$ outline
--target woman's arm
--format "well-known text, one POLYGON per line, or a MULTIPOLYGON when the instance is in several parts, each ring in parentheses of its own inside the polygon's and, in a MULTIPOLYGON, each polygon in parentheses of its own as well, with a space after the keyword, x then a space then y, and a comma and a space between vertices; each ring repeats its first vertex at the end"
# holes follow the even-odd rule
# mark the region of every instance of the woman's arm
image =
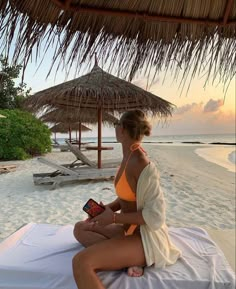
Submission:
POLYGON ((144 218, 143 218, 141 210, 136 212, 126 213, 114 213, 111 209, 110 207, 106 206, 104 212, 95 217, 90 220, 92 222, 98 222, 99 224, 100 225, 105 226, 113 223, 122 224, 134 224, 141 225, 145 224, 144 218))
POLYGON ((140 210, 140 211, 128 213, 114 213, 113 217, 113 221, 114 223, 123 224, 131 224, 144 225, 145 223, 145 221, 142 215, 142 210, 140 210))
POLYGON ((107 206, 114 212, 119 211, 121 208, 119 200, 119 198, 116 199, 112 202, 106 205, 107 206))

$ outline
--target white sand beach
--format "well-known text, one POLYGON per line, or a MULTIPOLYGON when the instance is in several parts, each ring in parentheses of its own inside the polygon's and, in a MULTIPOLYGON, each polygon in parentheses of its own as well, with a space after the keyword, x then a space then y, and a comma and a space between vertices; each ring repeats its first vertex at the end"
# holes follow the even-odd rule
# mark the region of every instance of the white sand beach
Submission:
MULTIPOLYGON (((189 226, 199 226, 207 229, 212 237, 220 246, 234 270, 235 270, 235 190, 235 173, 220 165, 208 160, 196 153, 196 150, 214 148, 218 147, 207 145, 168 145, 152 143, 143 145, 153 162, 155 162, 160 171, 161 183, 167 201, 167 225, 176 227, 189 226)), ((91 181, 63 186, 53 190, 48 186, 34 186, 32 177, 33 173, 46 172, 53 172, 51 168, 38 162, 36 158, 31 160, 21 161, 1 162, 1 164, 17 164, 15 172, 0 175, 0 193, 1 201, 0 224, 0 241, 12 233, 25 223, 33 222, 38 223, 67 224, 73 224, 77 221, 84 219, 87 215, 81 210, 84 203, 91 197, 98 201, 109 202, 115 197, 112 180, 99 182, 91 181)), ((55 150, 45 157, 60 164, 73 162, 75 158, 71 152, 62 152, 55 150)), ((103 152, 103 158, 112 158, 121 156, 121 148, 119 144, 112 144, 115 150, 103 152)), ((94 151, 85 152, 90 159, 97 159, 94 151)), ((232 146, 231 150, 236 149, 232 146)))

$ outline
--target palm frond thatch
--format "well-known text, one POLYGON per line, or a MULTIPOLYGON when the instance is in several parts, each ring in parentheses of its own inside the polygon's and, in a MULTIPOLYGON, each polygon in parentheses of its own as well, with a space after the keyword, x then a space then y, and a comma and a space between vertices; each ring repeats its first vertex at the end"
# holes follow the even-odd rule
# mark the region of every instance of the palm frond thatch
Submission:
POLYGON ((50 128, 51 131, 55 133, 58 132, 62 133, 66 133, 70 131, 80 131, 78 130, 85 131, 91 131, 91 129, 87 127, 86 126, 79 123, 59 123, 50 128))
POLYGON ((27 99, 25 105, 30 110, 35 112, 41 109, 51 110, 57 107, 68 109, 92 109, 96 111, 101 108, 103 111, 110 112, 123 112, 127 110, 139 108, 151 112, 153 116, 168 117, 171 113, 174 106, 169 102, 128 82, 103 71, 100 67, 94 66, 90 73, 73 80, 66 82, 36 93, 27 99))
POLYGON ((14 49, 14 60, 24 59, 23 65, 26 66, 35 48, 37 56, 45 38, 47 39, 46 50, 53 42, 57 43, 54 56, 53 63, 58 61, 70 68, 73 63, 77 63, 79 68, 81 62, 90 60, 96 51, 103 64, 109 60, 110 70, 116 62, 120 75, 124 78, 129 77, 130 81, 138 70, 143 69, 148 74, 151 67, 155 67, 156 72, 170 69, 176 79, 180 73, 184 82, 188 75, 204 74, 206 80, 212 75, 214 80, 219 76, 221 82, 227 82, 236 75, 236 0, 158 0, 135 1, 131 0, 124 1, 78 0, 65 1, 57 0, 2 0, 0 4, 0 39, 4 39, 8 52, 11 46, 15 32, 19 27, 16 39, 16 45, 14 49))
MULTIPOLYGON (((45 122, 49 122, 58 123, 58 122, 65 123, 71 123, 80 122, 84 124, 94 124, 98 123, 97 110, 87 109, 77 109, 65 108, 63 109, 57 108, 41 116, 40 119, 45 122)), ((103 111, 102 116, 102 120, 104 124, 109 125, 113 124, 117 119, 116 117, 111 114, 107 113, 103 111)))
POLYGON ((87 109, 97 111, 98 133, 98 146, 95 148, 98 152, 98 168, 101 168, 101 162, 102 140, 101 136, 102 114, 104 112, 120 113, 127 110, 140 108, 147 113, 149 112, 153 116, 167 117, 172 114, 173 104, 138 87, 133 84, 105 72, 99 67, 95 65, 91 72, 81 77, 55 86, 39 92, 35 94, 26 100, 25 105, 29 110, 36 112, 42 110, 46 113, 53 109, 58 108, 66 110, 76 109, 78 111, 87 109))

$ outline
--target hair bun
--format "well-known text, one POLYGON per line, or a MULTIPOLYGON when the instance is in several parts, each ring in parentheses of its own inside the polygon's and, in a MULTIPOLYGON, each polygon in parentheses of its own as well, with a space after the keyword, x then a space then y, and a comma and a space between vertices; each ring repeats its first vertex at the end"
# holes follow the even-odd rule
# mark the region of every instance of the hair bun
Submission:
POLYGON ((148 120, 147 120, 144 112, 140 110, 132 110, 124 113, 120 119, 123 127, 128 131, 129 135, 132 139, 140 141, 143 137, 144 135, 146 136, 150 136, 152 127, 148 120))

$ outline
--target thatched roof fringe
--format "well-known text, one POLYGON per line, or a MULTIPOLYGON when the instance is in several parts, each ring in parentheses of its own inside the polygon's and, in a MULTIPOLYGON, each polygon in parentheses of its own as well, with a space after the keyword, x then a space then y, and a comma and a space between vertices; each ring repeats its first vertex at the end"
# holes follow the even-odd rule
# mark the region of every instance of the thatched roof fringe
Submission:
POLYGON ((1 0, 0 3, 0 11, 2 11, 4 13, 6 10, 8 2, 8 0, 1 0))
POLYGON ((71 68, 72 64, 77 63, 78 70, 81 63, 91 60, 96 51, 102 64, 112 58, 109 68, 110 72, 114 67, 114 63, 118 64, 119 75, 123 78, 128 77, 130 81, 140 69, 144 69, 149 75, 151 67, 155 67, 156 73, 168 68, 174 71, 174 77, 184 74, 182 79, 186 79, 191 65, 194 65, 191 76, 192 77, 205 75, 206 82, 211 76, 215 81, 219 75, 222 82, 229 81, 236 73, 236 62, 229 59, 229 55, 234 58, 233 52, 236 51, 236 2, 231 0, 227 1, 215 0, 213 8, 210 0, 193 2, 183 1, 148 1, 141 2, 134 7, 128 1, 121 4, 118 12, 114 1, 107 3, 105 8, 101 2, 95 0, 93 8, 88 5, 84 8, 81 3, 79 14, 68 11, 62 11, 56 4, 49 0, 40 1, 16 0, 2 0, 0 6, 0 39, 6 40, 6 45, 3 49, 7 50, 8 55, 17 28, 19 27, 13 59, 16 62, 22 60, 25 68, 36 47, 36 59, 39 55, 39 50, 44 38, 47 38, 46 49, 53 42, 57 44, 53 60, 53 65, 58 61, 58 70, 61 64, 71 68), (94 10, 104 12, 106 16, 99 14, 94 10), (167 17, 168 22, 161 22, 167 17), (19 14, 19 9, 23 14, 19 14))
MULTIPOLYGON (((54 108, 54 109, 43 114, 40 118, 41 120, 45 122, 64 123, 73 123, 80 122, 87 125, 88 124, 94 124, 98 123, 97 110, 93 109, 80 109, 72 108, 72 109, 67 106, 68 107, 60 108, 54 108)), ((103 112, 102 117, 102 121, 105 125, 109 125, 109 126, 113 125, 114 122, 118 119, 113 115, 111 113, 103 112)))
POLYGON ((75 131, 79 131, 81 128, 81 131, 91 131, 91 129, 86 126, 79 123, 63 123, 59 122, 50 128, 51 131, 54 132, 66 133, 70 131, 68 130, 75 131))

